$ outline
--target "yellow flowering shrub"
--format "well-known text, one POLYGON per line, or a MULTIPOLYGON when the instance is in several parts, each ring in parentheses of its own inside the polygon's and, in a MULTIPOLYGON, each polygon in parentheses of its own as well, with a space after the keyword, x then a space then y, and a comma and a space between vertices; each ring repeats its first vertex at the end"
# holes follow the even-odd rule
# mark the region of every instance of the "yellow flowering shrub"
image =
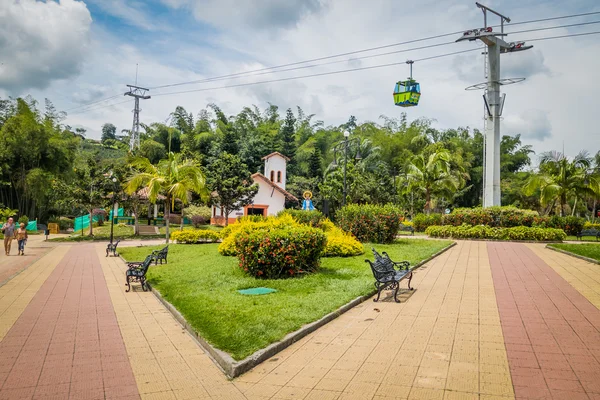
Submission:
MULTIPOLYGON (((235 256, 237 251, 236 244, 236 240, 241 236, 247 236, 257 231, 270 231, 278 229, 305 226, 289 214, 283 213, 276 217, 269 217, 261 221, 257 221, 250 219, 242 218, 236 223, 228 226, 221 231, 222 242, 219 246, 218 250, 221 255, 228 256, 235 256)), ((326 235, 327 240, 323 256, 326 257, 344 257, 360 255, 364 253, 364 249, 361 243, 353 236, 343 231, 328 219, 323 219, 320 223, 319 227, 326 235)))

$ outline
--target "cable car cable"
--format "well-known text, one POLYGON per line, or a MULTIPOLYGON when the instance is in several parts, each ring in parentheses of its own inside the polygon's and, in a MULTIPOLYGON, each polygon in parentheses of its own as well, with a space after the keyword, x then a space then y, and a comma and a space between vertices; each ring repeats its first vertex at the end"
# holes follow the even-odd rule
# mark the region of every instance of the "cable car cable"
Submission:
MULTIPOLYGON (((151 87, 150 89, 156 89, 183 85, 208 82, 226 79, 226 78, 261 75, 266 73, 254 74, 256 72, 262 72, 310 62, 325 60, 333 58, 392 47, 440 38, 462 33, 462 31, 458 31, 402 42, 380 46, 349 52, 291 63, 249 71, 219 76, 215 77, 192 81, 151 87)), ((556 20, 581 17, 600 14, 600 11, 596 12, 592 12, 576 14, 532 20, 511 23, 511 26, 556 20)), ((67 112, 117 98, 122 94, 119 94, 102 99, 79 105, 65 110, 67 112)), ((376 55, 361 57, 360 59, 375 57, 403 52, 412 50, 408 49, 395 52, 390 52, 376 55)), ((329 63, 324 63, 319 65, 327 65, 341 62, 345 62, 348 60, 342 60, 329 63)), ((293 70, 292 68, 280 71, 273 72, 284 72, 293 70)), ((512 33, 528 32, 526 31, 517 31, 512 33)), ((430 47, 437 47, 442 44, 437 44, 430 47)), ((307 66, 296 69, 311 68, 307 66)), ((497 27, 500 25, 495 25, 492 27, 497 27)), ((556 28, 547 28, 551 30, 556 28)), ((572 25, 577 27, 577 24, 572 25)))
MULTIPOLYGON (((286 72, 304 69, 313 68, 329 65, 348 62, 357 60, 361 60, 401 53, 431 48, 455 44, 455 41, 446 42, 400 50, 359 57, 348 59, 331 61, 329 62, 290 68, 276 71, 264 71, 262 72, 249 74, 245 76, 241 76, 238 78, 258 76, 275 73, 286 72)), ((538 28, 530 30, 526 30, 511 32, 508 32, 512 34, 546 30, 570 27, 580 26, 600 23, 600 21, 594 21, 592 22, 556 26, 552 27, 538 28)), ((215 78, 211 81, 227 80, 231 78, 215 78)), ((161 94, 158 93, 154 95, 161 94)))
MULTIPOLYGON (((399 62, 342 70, 307 75, 295 77, 290 77, 264 81, 244 83, 210 88, 193 89, 184 91, 160 93, 152 95, 153 97, 198 92, 223 89, 248 86, 294 80, 352 72, 401 65, 407 62, 399 62)), ((566 38, 573 37, 586 36, 600 34, 600 31, 589 32, 554 36, 550 37, 531 39, 524 40, 530 42, 566 38)), ((482 50, 479 48, 470 49, 412 60, 415 62, 419 62, 465 53, 482 50)), ((88 109, 72 113, 70 115, 82 113, 89 111, 95 111, 104 108, 123 104, 130 101, 127 101, 106 105, 92 107, 88 109)))
MULTIPOLYGON (((295 62, 243 72, 235 73, 197 80, 163 85, 152 87, 149 89, 155 89, 200 83, 211 82, 217 80, 221 80, 226 78, 237 77, 251 74, 256 72, 260 72, 318 61, 366 52, 413 43, 430 40, 463 33, 464 30, 443 34, 402 42, 380 46, 333 55, 295 62)), ((561 19, 572 18, 600 14, 600 11, 596 12, 593 12, 577 14, 533 20, 512 23, 511 25, 519 25, 561 19)), ((497 27, 501 25, 495 25, 492 27, 497 27)))

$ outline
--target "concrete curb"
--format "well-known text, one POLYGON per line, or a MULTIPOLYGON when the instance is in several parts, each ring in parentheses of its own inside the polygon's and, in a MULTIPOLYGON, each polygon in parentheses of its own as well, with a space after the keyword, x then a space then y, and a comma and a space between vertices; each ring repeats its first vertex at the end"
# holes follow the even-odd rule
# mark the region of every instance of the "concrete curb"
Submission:
MULTIPOLYGON (((318 320, 303 326, 299 329, 286 335, 283 339, 268 346, 239 361, 234 360, 229 354, 216 348, 203 339, 185 319, 175 307, 162 297, 159 291, 153 288, 149 285, 151 291, 157 298, 171 313, 174 317, 191 335, 219 368, 230 378, 234 378, 239 376, 313 332, 373 296, 377 292, 373 290, 369 294, 358 297, 334 311, 324 316, 318 320)), ((458 243, 453 242, 447 246, 426 259, 422 260, 412 268, 417 269, 448 250, 458 243)), ((120 260, 126 261, 119 255, 120 260)))
POLYGON ((556 248, 547 246, 546 244, 545 248, 561 253, 590 262, 596 264, 600 264, 600 262, 594 259, 580 255, 561 249, 556 248))

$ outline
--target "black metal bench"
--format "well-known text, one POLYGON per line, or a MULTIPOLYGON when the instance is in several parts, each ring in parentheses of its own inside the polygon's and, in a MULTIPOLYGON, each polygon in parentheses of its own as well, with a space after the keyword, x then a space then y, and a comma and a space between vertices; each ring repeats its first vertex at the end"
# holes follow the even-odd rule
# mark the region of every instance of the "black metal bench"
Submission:
POLYGON ((151 264, 154 259, 154 255, 148 255, 143 262, 131 262, 127 263, 128 269, 126 272, 126 286, 128 286, 125 292, 129 292, 131 289, 131 282, 140 282, 143 291, 147 291, 148 287, 146 280, 146 274, 151 264))
POLYGON ((408 286, 409 290, 414 290, 410 285, 412 278, 412 270, 408 261, 395 262, 390 258, 388 254, 384 252, 380 255, 375 249, 372 249, 375 257, 375 261, 365 260, 370 265, 375 281, 374 285, 378 292, 377 297, 374 301, 375 302, 379 301, 382 290, 395 290, 394 295, 395 302, 400 303, 397 297, 399 289, 399 283, 404 279, 408 279, 408 286))
POLYGON ((592 229, 584 229, 578 233, 576 234, 577 239, 581 240, 583 236, 595 236, 596 238, 596 240, 597 242, 600 236, 600 231, 594 228, 590 228, 592 229))
POLYGON ((112 252, 114 257, 118 255, 117 251, 116 253, 117 247, 120 241, 120 239, 117 240, 117 241, 113 243, 109 243, 107 246, 106 253, 106 257, 108 257, 110 252, 112 252))
POLYGON ((414 234, 414 227, 412 226, 401 224, 400 223, 399 231, 408 232, 410 232, 412 237, 414 234))
POLYGON ((168 258, 168 244, 167 246, 160 250, 154 250, 152 253, 153 258, 154 256, 155 265, 157 265, 159 260, 161 265, 163 260, 167 263, 168 263, 167 256, 168 258))

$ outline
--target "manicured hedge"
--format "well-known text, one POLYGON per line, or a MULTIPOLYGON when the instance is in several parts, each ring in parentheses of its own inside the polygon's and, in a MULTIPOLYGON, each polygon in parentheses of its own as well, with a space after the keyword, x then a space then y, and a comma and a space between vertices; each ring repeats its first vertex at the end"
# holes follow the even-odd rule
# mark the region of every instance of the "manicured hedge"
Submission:
POLYGON ((171 240, 175 241, 179 243, 191 244, 196 243, 214 242, 218 241, 221 237, 219 233, 214 231, 206 230, 195 230, 188 229, 181 231, 176 231, 172 232, 170 236, 171 240))
POLYGON ((258 278, 277 279, 316 271, 320 264, 320 258, 326 244, 326 236, 322 230, 307 226, 281 228, 270 230, 258 230, 246 235, 237 235, 235 243, 237 256, 240 262, 240 267, 249 274, 258 278))
POLYGON ((465 224, 460 226, 452 226, 448 225, 440 226, 429 226, 425 232, 431 237, 465 239, 483 239, 506 240, 554 241, 561 241, 566 239, 566 235, 564 231, 560 229, 548 228, 526 227, 522 226, 507 228, 490 227, 484 225, 472 226, 465 224))
POLYGON ((480 207, 470 208, 458 208, 453 210, 452 213, 446 215, 436 214, 424 215, 426 214, 418 214, 413 220, 415 230, 419 232, 425 231, 427 227, 435 225, 443 225, 460 226, 466 224, 471 226, 484 225, 490 227, 501 227, 506 228, 523 226, 524 227, 550 228, 561 229, 568 235, 575 235, 582 230, 585 222, 583 218, 571 216, 564 217, 556 216, 539 216, 537 211, 519 209, 512 206, 495 207, 484 208, 480 207))
POLYGON ((354 204, 343 207, 337 214, 338 225, 345 231, 352 233, 360 242, 383 243, 391 243, 395 238, 399 228, 400 224, 403 219, 403 212, 399 207, 389 204, 384 206, 376 205, 361 205, 354 204))
POLYGON ((568 235, 574 236, 582 230, 586 221, 583 218, 571 216, 563 217, 557 216, 553 216, 549 217, 545 216, 543 217, 537 217, 535 221, 533 226, 544 228, 546 227, 551 228, 562 229, 568 235))
POLYGON ((420 214, 415 215, 412 221, 415 231, 420 232, 424 232, 429 226, 436 225, 441 225, 442 215, 438 213, 434 213, 428 214, 418 213, 420 214))
POLYGON ((506 206, 502 207, 497 206, 485 208, 480 207, 472 208, 460 208, 454 209, 450 214, 442 216, 442 225, 448 225, 459 226, 463 224, 476 225, 484 225, 501 227, 532 226, 535 220, 539 215, 536 211, 519 209, 512 206, 506 206))

